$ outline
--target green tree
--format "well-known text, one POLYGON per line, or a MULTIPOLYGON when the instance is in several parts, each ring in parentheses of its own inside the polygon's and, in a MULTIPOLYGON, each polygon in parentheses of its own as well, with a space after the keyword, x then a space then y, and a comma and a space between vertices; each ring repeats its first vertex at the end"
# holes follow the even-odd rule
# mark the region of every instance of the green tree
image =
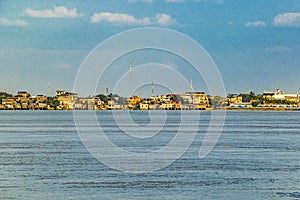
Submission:
POLYGON ((60 102, 58 100, 54 100, 52 104, 55 108, 56 107, 59 106, 60 102))
POLYGON ((259 101, 253 101, 252 104, 253 107, 257 107, 260 103, 259 101))
POLYGON ((258 99, 254 92, 252 91, 250 91, 249 94, 240 94, 242 97, 242 102, 251 102, 251 100, 255 100, 258 99))
POLYGON ((56 107, 60 105, 60 102, 56 99, 52 97, 48 97, 47 102, 46 101, 47 105, 53 106, 51 107, 56 107))
POLYGON ((215 108, 218 107, 222 107, 223 105, 223 101, 222 97, 218 96, 213 96, 215 97, 210 98, 210 102, 211 106, 215 108))
POLYGON ((233 98, 234 96, 234 94, 229 93, 227 96, 227 98, 233 98))
POLYGON ((108 100, 107 99, 106 95, 102 94, 98 94, 96 97, 100 98, 101 102, 102 101, 108 100))

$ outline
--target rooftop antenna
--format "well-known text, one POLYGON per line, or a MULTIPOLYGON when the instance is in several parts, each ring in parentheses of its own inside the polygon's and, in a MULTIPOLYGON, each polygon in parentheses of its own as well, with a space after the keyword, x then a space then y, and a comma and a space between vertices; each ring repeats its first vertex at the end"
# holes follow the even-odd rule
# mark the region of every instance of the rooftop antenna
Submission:
POLYGON ((106 96, 110 95, 109 94, 109 89, 110 88, 106 87, 106 96))
POLYGON ((152 80, 152 97, 154 97, 154 80, 152 80))
POLYGON ((48 97, 52 96, 51 95, 51 85, 49 81, 48 83, 48 97))
POLYGON ((190 81, 190 95, 192 103, 191 101, 192 105, 194 101, 193 93, 192 95, 193 88, 192 83, 192 78, 190 81))
POLYGON ((133 93, 133 69, 132 60, 130 63, 130 97, 133 93))

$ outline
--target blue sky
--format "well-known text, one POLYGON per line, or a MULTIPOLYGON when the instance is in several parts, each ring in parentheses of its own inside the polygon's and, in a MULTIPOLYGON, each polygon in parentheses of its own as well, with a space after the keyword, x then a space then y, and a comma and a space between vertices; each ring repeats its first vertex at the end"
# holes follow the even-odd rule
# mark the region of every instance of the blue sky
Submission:
MULTIPOLYGON (((74 1, 41 1, 1 0, 0 5, 0 90, 15 94, 19 90, 25 90, 35 94, 47 94, 47 85, 50 81, 53 95, 55 89, 63 89, 72 90, 77 71, 87 54, 101 42, 113 35, 132 28, 149 27, 158 27, 169 28, 183 33, 191 37, 205 48, 217 65, 224 81, 227 93, 253 91, 260 93, 266 90, 274 90, 278 87, 287 92, 295 93, 300 91, 300 0, 258 0, 246 1, 224 0, 114 0, 102 1, 98 0, 74 1)), ((206 90, 201 81, 193 80, 193 86, 195 90, 206 90)), ((105 86, 99 85, 99 92, 105 92, 105 86)))

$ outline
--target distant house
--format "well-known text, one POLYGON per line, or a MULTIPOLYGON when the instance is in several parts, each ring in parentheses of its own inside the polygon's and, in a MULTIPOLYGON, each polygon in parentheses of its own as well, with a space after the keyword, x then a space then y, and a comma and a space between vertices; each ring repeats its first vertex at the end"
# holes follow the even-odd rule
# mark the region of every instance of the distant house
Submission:
POLYGON ((182 102, 176 101, 173 102, 174 108, 174 110, 182 110, 183 108, 182 104, 180 103, 182 102))
POLYGON ((40 110, 46 110, 48 106, 47 104, 43 102, 39 102, 37 105, 37 108, 40 110))
POLYGON ((267 99, 272 99, 275 94, 275 92, 273 92, 265 91, 262 96, 262 98, 267 99))
POLYGON ((11 97, 7 97, 7 98, 2 99, 2 106, 6 109, 14 109, 16 104, 16 102, 15 98, 11 97))
POLYGON ((141 98, 138 96, 131 96, 129 99, 129 104, 132 105, 136 105, 140 103, 141 102, 141 98))
POLYGON ((150 104, 149 106, 149 110, 159 110, 160 109, 159 106, 161 105, 155 104, 150 104))
POLYGON ((23 109, 26 109, 28 106, 28 105, 25 106, 25 103, 28 104, 30 96, 31 96, 30 93, 29 93, 25 91, 19 91, 15 97, 15 100, 20 103, 23 104, 24 104, 24 107, 27 107, 23 109))
POLYGON ((235 104, 239 104, 243 102, 243 99, 242 95, 234 94, 230 94, 227 98, 227 105, 235 104))
POLYGON ((264 98, 262 99, 271 100, 285 100, 290 102, 291 103, 298 103, 299 101, 299 94, 296 93, 292 94, 287 94, 284 92, 278 89, 274 92, 264 92, 262 96, 264 98))
POLYGON ((56 90, 56 95, 57 97, 63 95, 64 95, 68 92, 65 90, 56 90))
POLYGON ((17 96, 29 98, 31 96, 30 93, 29 93, 25 91, 18 91, 17 96))
POLYGON ((173 103, 165 103, 161 104, 161 109, 164 110, 174 110, 174 106, 175 107, 173 103))
POLYGON ((77 93, 73 93, 65 92, 65 90, 57 90, 56 92, 57 100, 59 101, 60 105, 63 108, 61 109, 72 110, 74 109, 74 104, 78 97, 78 94, 77 93))
POLYGON ((145 103, 141 103, 139 104, 140 110, 149 110, 149 104, 145 103))
POLYGON ((184 102, 184 104, 189 104, 191 105, 186 105, 181 108, 185 109, 198 109, 200 110, 205 109, 211 107, 210 104, 209 100, 209 96, 203 92, 186 92, 185 94, 179 95, 178 96, 182 98, 184 102))
POLYGON ((37 95, 36 97, 36 101, 39 102, 46 102, 48 98, 48 97, 44 95, 37 95))

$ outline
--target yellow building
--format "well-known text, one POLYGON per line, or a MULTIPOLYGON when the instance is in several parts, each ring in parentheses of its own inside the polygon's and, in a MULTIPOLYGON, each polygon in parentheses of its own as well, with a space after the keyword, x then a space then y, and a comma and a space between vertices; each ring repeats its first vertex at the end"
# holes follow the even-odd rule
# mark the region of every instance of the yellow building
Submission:
POLYGON ((74 108, 74 104, 78 97, 79 96, 75 93, 68 93, 67 91, 67 93, 59 95, 58 97, 57 95, 57 98, 60 103, 60 107, 62 107, 62 109, 69 110, 73 110, 74 108))
POLYGON ((46 97, 48 96, 41 95, 37 95, 36 98, 36 102, 46 102, 48 98, 46 97))
POLYGON ((183 108, 183 107, 181 103, 176 101, 177 102, 172 102, 174 106, 174 110, 182 110, 183 108))
POLYGON ((129 99, 129 104, 134 106, 140 103, 141 102, 141 98, 138 96, 131 96, 129 99))
POLYGON ((139 106, 140 106, 140 110, 149 110, 149 104, 144 103, 140 103, 139 106))
POLYGON ((241 95, 233 94, 229 97, 227 97, 227 103, 228 105, 235 104, 239 104, 243 103, 242 98, 242 96, 241 95))
POLYGON ((185 94, 181 95, 179 95, 183 100, 185 103, 186 104, 191 104, 194 106, 190 106, 184 108, 186 109, 202 109, 209 108, 211 107, 209 101, 209 96, 203 92, 186 92, 185 94))
POLYGON ((3 99, 2 100, 2 104, 5 109, 14 109, 16 104, 16 99, 15 101, 14 97, 8 97, 3 99))
POLYGON ((164 110, 174 110, 174 106, 175 107, 173 103, 165 103, 161 104, 161 109, 164 110))

